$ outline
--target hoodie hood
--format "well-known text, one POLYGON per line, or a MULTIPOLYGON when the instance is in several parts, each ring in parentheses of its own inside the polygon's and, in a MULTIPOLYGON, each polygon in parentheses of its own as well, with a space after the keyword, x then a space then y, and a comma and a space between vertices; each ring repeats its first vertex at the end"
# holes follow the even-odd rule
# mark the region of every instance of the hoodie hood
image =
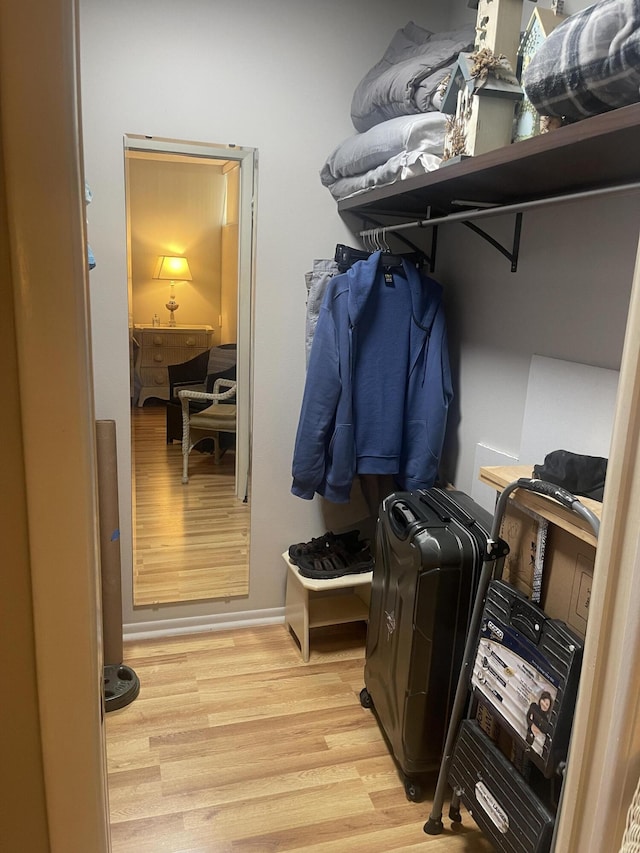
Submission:
MULTIPOLYGON (((340 290, 348 290, 348 313, 351 326, 356 327, 360 320, 378 275, 382 253, 378 250, 365 260, 359 261, 350 268, 342 278, 340 290)), ((421 276, 411 264, 402 258, 403 270, 411 296, 413 321, 423 332, 430 330, 439 307, 442 289, 436 281, 421 276)))

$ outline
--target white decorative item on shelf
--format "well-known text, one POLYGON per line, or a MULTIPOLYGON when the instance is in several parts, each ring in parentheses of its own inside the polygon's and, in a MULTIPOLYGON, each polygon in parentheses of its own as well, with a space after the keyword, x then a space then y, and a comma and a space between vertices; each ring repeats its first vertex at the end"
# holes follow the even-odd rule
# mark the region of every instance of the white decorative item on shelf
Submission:
POLYGON ((516 67, 518 45, 520 40, 520 32, 523 4, 522 0, 478 0, 475 45, 477 49, 488 48, 497 56, 504 55, 513 71, 516 67))
POLYGON ((498 62, 488 48, 473 54, 461 53, 453 70, 440 110, 451 115, 447 128, 442 165, 469 156, 476 156, 509 144, 512 138, 515 104, 522 98, 522 92, 515 76, 507 66, 498 62), (488 60, 493 70, 478 70, 488 60))
POLYGON ((507 145, 512 142, 515 105, 523 96, 515 72, 522 14, 522 0, 477 0, 477 11, 475 49, 473 53, 461 53, 452 72, 441 109, 451 116, 447 128, 442 165, 470 156, 476 156, 507 145))
MULTIPOLYGON (((529 63, 546 38, 568 16, 561 14, 564 3, 558 0, 553 9, 544 9, 536 8, 532 14, 522 37, 518 51, 518 58, 519 76, 521 80, 529 63)), ((523 98, 517 109, 516 127, 514 141, 520 141, 540 134, 545 129, 541 124, 541 117, 523 91, 523 98)))

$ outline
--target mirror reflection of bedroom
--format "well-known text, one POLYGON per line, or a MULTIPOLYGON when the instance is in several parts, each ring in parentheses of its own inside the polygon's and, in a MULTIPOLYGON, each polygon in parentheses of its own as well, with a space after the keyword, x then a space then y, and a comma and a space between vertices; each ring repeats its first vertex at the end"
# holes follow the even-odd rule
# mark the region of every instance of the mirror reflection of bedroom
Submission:
POLYGON ((125 145, 130 340, 134 569, 134 606, 247 596, 248 588, 250 511, 248 383, 249 335, 245 298, 240 300, 241 170, 247 168, 241 160, 226 156, 223 148, 127 135, 125 145))

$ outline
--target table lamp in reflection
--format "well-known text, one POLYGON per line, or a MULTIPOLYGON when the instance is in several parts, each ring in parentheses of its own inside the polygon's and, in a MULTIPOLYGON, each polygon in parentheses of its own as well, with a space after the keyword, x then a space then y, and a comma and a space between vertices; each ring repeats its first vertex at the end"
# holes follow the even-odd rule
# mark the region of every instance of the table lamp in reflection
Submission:
POLYGON ((170 297, 165 307, 170 311, 169 327, 175 327, 176 323, 174 313, 179 306, 175 299, 175 287, 177 282, 184 281, 191 281, 192 278, 186 257, 178 256, 159 256, 153 276, 153 279, 164 280, 170 280, 170 297))

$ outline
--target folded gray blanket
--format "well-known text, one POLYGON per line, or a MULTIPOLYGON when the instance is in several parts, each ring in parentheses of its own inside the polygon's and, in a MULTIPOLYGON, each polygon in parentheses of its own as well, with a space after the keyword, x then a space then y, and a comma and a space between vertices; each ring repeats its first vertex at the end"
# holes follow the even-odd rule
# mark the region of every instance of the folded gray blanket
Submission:
POLYGON ((397 31, 381 59, 365 76, 357 86, 352 99, 351 114, 354 127, 358 132, 363 132, 384 121, 400 116, 439 110, 441 101, 440 85, 455 62, 459 52, 471 50, 475 37, 475 28, 471 25, 448 32, 433 33, 410 21, 405 27, 397 31))
POLYGON ((382 186, 436 169, 439 165, 442 157, 447 116, 437 111, 429 113, 398 117, 379 124, 364 133, 356 133, 342 142, 331 152, 320 172, 321 181, 336 199, 346 198, 376 186, 382 186))
POLYGON ((380 166, 396 155, 410 151, 425 151, 441 157, 443 149, 445 128, 447 116, 438 112, 398 117, 379 124, 364 133, 354 134, 341 142, 328 156, 320 172, 322 184, 328 186, 339 178, 350 177, 361 174, 380 166))

